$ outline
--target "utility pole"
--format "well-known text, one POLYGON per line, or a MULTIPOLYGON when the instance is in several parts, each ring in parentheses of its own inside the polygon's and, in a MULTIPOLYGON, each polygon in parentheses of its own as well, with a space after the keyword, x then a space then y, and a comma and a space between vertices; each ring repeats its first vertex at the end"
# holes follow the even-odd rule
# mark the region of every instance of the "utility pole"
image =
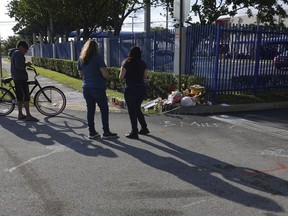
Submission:
POLYGON ((185 0, 174 0, 174 16, 179 23, 177 30, 176 28, 175 38, 174 63, 174 74, 179 76, 179 91, 181 91, 182 87, 182 79, 181 81, 182 72, 184 72, 185 66, 185 50, 186 36, 187 35, 183 34, 185 29, 183 24, 185 20, 185 17, 187 17, 189 13, 190 7, 190 1, 185 0))
POLYGON ((149 33, 151 29, 150 27, 151 19, 151 5, 150 1, 145 1, 144 12, 144 31, 145 33, 149 33))
POLYGON ((179 88, 178 86, 180 93, 182 89, 182 83, 181 79, 182 73, 182 61, 181 63, 182 57, 182 47, 183 47, 182 43, 183 33, 182 34, 183 30, 183 0, 180 0, 180 10, 179 31, 180 38, 179 51, 179 88))
POLYGON ((144 58, 146 62, 147 65, 150 65, 150 60, 151 46, 151 42, 149 38, 151 27, 150 29, 151 17, 151 5, 150 0, 145 0, 147 1, 144 1, 145 6, 144 7, 144 27, 145 37, 146 35, 144 42, 145 45, 144 48, 145 49, 143 55, 144 53, 144 58))

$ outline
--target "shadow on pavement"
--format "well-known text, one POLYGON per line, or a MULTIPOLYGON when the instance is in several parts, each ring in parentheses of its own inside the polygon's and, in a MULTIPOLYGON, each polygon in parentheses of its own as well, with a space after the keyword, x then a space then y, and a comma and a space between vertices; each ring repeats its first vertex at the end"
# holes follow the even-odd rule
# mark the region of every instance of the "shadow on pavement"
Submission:
POLYGON ((185 149, 167 141, 149 134, 149 137, 155 140, 153 142, 142 139, 138 141, 167 153, 171 155, 171 157, 164 157, 142 148, 137 147, 126 144, 116 139, 114 140, 103 140, 99 141, 107 146, 121 151, 132 156, 147 165, 156 169, 167 172, 192 185, 217 196, 240 204, 246 206, 269 211, 278 212, 284 212, 283 208, 274 201, 261 195, 246 191, 236 185, 243 185, 251 189, 258 190, 275 195, 286 196, 288 195, 287 188, 288 182, 279 178, 263 173, 259 171, 244 167, 238 167, 220 160, 185 149), (250 176, 246 174, 252 172, 260 175, 250 176), (225 178, 225 180, 221 179, 219 176, 225 178))
POLYGON ((82 119, 72 116, 65 114, 65 116, 50 117, 46 117, 43 122, 32 122, 20 121, 13 117, 1 117, 1 126, 9 131, 23 140, 40 143, 40 144, 48 146, 57 144, 57 143, 86 156, 90 156, 95 157, 99 155, 106 157, 118 157, 113 151, 98 145, 92 144, 93 141, 88 139, 84 134, 79 134, 75 131, 81 128, 87 128, 86 122, 82 119), (63 118, 64 119, 59 121, 59 118, 63 118), (61 125, 58 123, 61 122, 61 125))

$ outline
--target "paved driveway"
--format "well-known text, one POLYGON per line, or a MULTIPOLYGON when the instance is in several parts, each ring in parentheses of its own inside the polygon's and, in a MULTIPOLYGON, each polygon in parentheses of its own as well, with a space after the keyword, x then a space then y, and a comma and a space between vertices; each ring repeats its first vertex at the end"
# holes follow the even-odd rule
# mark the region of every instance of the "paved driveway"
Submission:
MULTIPOLYGON (((255 112, 230 115, 189 116, 171 115, 148 115, 147 119, 151 135, 141 136, 140 140, 129 140, 123 135, 131 130, 127 114, 121 113, 111 113, 110 118, 111 130, 119 133, 119 138, 111 140, 87 140, 87 124, 85 118, 85 111, 68 109, 58 117, 48 118, 42 116, 33 109, 33 114, 41 119, 38 123, 17 121, 15 111, 7 117, 0 117, 0 161, 1 167, 0 202, 1 216, 67 215, 71 216, 88 215, 124 215, 178 216, 227 215, 257 215, 262 216, 287 215, 288 209, 287 197, 288 193, 288 149, 287 145, 288 135, 288 111, 284 110, 255 112)), ((96 114, 97 130, 101 132, 100 113, 96 114)))

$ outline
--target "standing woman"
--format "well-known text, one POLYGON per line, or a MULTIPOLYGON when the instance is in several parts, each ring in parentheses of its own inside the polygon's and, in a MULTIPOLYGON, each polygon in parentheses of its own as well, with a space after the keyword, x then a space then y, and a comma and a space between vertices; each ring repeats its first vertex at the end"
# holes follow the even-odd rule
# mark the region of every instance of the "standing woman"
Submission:
POLYGON ((94 118, 95 114, 96 104, 97 103, 100 109, 101 114, 102 124, 103 133, 102 138, 110 138, 118 136, 116 133, 111 133, 109 127, 109 111, 108 102, 106 94, 106 80, 109 75, 109 71, 107 70, 105 62, 99 54, 98 45, 96 41, 89 39, 84 45, 81 51, 77 67, 83 79, 82 85, 83 91, 83 95, 86 101, 87 111, 87 117, 89 133, 89 138, 93 139, 101 135, 95 130, 94 118))
POLYGON ((125 59, 122 63, 119 79, 126 82, 124 94, 125 99, 128 109, 132 130, 129 134, 126 134, 126 137, 132 139, 139 139, 138 134, 146 135, 151 132, 149 132, 145 118, 141 110, 141 105, 145 97, 146 91, 144 81, 147 77, 147 67, 145 62, 141 58, 141 51, 139 47, 133 47, 130 51, 127 59, 125 59), (138 133, 137 119, 142 127, 138 133))

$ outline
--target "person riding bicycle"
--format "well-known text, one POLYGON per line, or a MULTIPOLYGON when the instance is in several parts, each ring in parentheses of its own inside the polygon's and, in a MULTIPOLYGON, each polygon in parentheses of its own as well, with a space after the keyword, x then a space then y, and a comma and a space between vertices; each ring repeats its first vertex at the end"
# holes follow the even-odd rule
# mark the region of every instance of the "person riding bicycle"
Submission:
POLYGON ((29 105, 30 100, 29 87, 27 82, 28 80, 28 74, 26 70, 26 66, 30 66, 33 64, 30 62, 25 63, 25 56, 24 56, 28 50, 28 45, 25 41, 21 40, 17 42, 16 49, 14 49, 10 50, 9 55, 11 58, 11 75, 14 81, 17 101, 18 111, 18 120, 35 121, 39 121, 39 120, 31 115, 29 105), (23 113, 22 110, 23 106, 26 112, 26 117, 23 113))

